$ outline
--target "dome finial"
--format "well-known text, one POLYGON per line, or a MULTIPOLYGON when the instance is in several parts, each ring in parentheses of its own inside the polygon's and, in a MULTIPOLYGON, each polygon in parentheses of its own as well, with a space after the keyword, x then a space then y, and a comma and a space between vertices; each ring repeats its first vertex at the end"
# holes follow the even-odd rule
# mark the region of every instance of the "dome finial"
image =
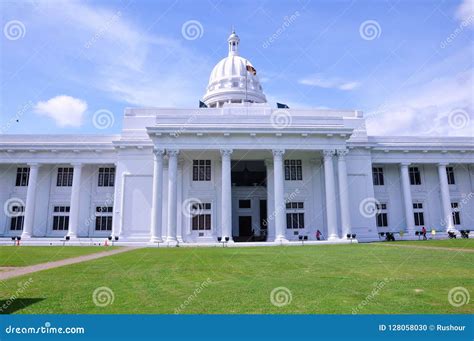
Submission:
POLYGON ((238 47, 240 40, 239 36, 235 33, 235 30, 233 25, 232 28, 232 32, 228 39, 229 49, 229 56, 236 55, 238 55, 238 47))

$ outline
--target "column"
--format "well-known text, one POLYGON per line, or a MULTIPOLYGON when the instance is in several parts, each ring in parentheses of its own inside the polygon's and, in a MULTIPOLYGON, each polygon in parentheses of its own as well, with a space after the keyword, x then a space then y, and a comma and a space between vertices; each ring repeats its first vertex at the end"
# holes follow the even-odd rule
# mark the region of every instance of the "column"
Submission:
POLYGON ((35 163, 31 163, 33 164, 28 164, 29 168, 29 172, 27 192, 25 207, 24 223, 23 230, 21 235, 22 239, 31 238, 33 234, 33 228, 35 213, 35 202, 37 182, 38 175, 39 165, 35 163))
POLYGON ((179 150, 167 150, 168 160, 169 164, 168 169, 168 225, 167 242, 176 242, 177 222, 177 167, 179 150))
POLYGON ((345 156, 348 154, 348 150, 344 149, 344 150, 337 150, 338 160, 338 175, 339 193, 339 197, 341 213, 341 218, 342 236, 344 239, 347 235, 352 233, 351 228, 350 214, 349 201, 349 193, 346 162, 345 156))
POLYGON ((333 162, 333 157, 336 153, 332 150, 324 150, 324 164, 325 184, 326 206, 327 221, 328 233, 328 239, 331 240, 338 239, 337 224, 336 199, 336 195, 334 175, 333 162))
POLYGON ((183 221, 183 214, 182 210, 183 206, 183 168, 184 160, 178 158, 177 185, 177 205, 178 209, 177 216, 177 239, 178 243, 184 243, 183 234, 185 234, 184 226, 183 221))
POLYGON ((221 185, 221 228, 221 234, 222 238, 228 237, 230 242, 232 239, 232 204, 231 163, 231 158, 232 150, 227 149, 220 150, 222 160, 221 175, 222 184, 221 185))
POLYGON ((275 242, 287 242, 286 236, 286 205, 284 197, 284 183, 283 160, 284 150, 273 150, 274 176, 274 197, 275 203, 274 208, 275 232, 276 230, 275 242))
POLYGON ((449 190, 449 186, 447 180, 447 174, 446 169, 447 163, 438 163, 438 172, 440 187, 442 205, 443 219, 442 221, 446 224, 446 232, 455 232, 456 230, 454 224, 452 213, 451 202, 449 190))
POLYGON ((413 208, 413 203, 411 193, 411 185, 410 183, 408 167, 410 163, 400 163, 400 173, 402 185, 403 198, 404 202, 405 214, 407 233, 414 234, 415 230, 413 208))
POLYGON ((77 238, 77 233, 79 221, 79 212, 80 200, 81 184, 82 164, 76 163, 77 164, 72 164, 74 168, 73 169, 73 179, 71 193, 70 208, 69 221, 68 232, 67 236, 73 238, 77 238))
POLYGON ((164 150, 160 149, 153 149, 154 157, 154 162, 152 196, 151 224, 151 229, 150 233, 151 237, 150 242, 154 243, 158 242, 162 242, 162 212, 163 190, 163 158, 164 150))
POLYGON ((267 237, 266 241, 271 241, 275 240, 275 235, 276 235, 275 231, 274 216, 271 212, 275 212, 274 206, 275 202, 274 197, 273 172, 273 159, 267 159, 265 160, 267 179, 267 214, 266 221, 267 233, 267 237))

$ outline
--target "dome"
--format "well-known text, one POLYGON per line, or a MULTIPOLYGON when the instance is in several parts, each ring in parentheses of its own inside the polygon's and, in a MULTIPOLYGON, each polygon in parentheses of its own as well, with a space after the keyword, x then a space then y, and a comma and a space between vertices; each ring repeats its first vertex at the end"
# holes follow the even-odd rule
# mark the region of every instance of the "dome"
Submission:
POLYGON ((259 103, 266 103, 266 98, 264 94, 258 78, 257 73, 251 62, 238 55, 238 48, 240 39, 236 33, 232 32, 228 39, 229 48, 229 52, 228 56, 220 61, 213 69, 210 76, 206 94, 203 99, 203 102, 210 107, 217 107, 221 106, 225 103, 242 103, 246 102, 259 103))

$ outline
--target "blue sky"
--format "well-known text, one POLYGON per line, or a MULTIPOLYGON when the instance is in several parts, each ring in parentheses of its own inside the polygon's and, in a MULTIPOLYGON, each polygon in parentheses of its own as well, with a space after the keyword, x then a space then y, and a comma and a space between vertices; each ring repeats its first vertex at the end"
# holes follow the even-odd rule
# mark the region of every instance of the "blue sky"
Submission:
POLYGON ((474 136, 474 83, 473 79, 474 15, 473 0, 455 1, 331 1, 327 0, 299 1, 128 1, 2 1, 0 6, 2 34, 0 38, 0 133, 120 133, 123 108, 146 106, 195 108, 205 91, 209 75, 214 65, 227 54, 226 40, 233 25, 241 39, 240 54, 249 59, 256 68, 268 100, 273 106, 277 100, 293 107, 303 107, 364 110, 370 135, 423 135, 436 136, 451 135, 474 136), (108 122, 97 124, 93 117, 104 113, 108 122), (190 25, 190 35, 182 32, 190 25))

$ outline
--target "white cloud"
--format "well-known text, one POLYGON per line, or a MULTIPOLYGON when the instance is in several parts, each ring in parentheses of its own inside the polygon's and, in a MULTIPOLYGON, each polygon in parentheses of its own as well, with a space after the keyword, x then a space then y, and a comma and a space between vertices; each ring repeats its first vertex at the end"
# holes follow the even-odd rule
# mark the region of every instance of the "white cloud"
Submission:
POLYGON ((437 136, 474 136, 474 104, 472 98, 472 91, 474 68, 455 74, 449 74, 427 81, 415 83, 408 87, 396 97, 385 103, 380 107, 366 114, 368 134, 373 135, 414 135, 437 136), (461 123, 452 123, 456 117, 464 121, 461 123), (460 111, 463 115, 457 115, 460 111))
POLYGON ((328 78, 324 77, 320 74, 317 74, 301 79, 298 81, 300 84, 319 87, 324 88, 333 88, 346 91, 353 90, 359 87, 360 83, 356 81, 348 81, 338 78, 328 78))
MULTIPOLYGON (((104 92, 116 100, 139 106, 171 106, 196 105, 197 101, 204 93, 207 79, 212 68, 208 61, 191 48, 195 45, 184 39, 172 39, 156 33, 160 27, 157 21, 155 25, 143 28, 131 20, 132 16, 127 6, 113 5, 107 7, 93 6, 83 2, 65 1, 58 6, 45 2, 42 6, 43 16, 48 18, 49 31, 61 26, 61 31, 56 34, 55 39, 61 39, 61 46, 65 49, 57 63, 69 67, 70 57, 77 58, 76 71, 72 70, 67 74, 72 80, 104 92), (204 80, 201 84, 195 80, 204 80), (61 32, 68 32, 61 37, 61 32)), ((44 26, 44 19, 38 19, 38 25, 44 26)), ((225 39, 221 44, 226 44, 225 39)))
POLYGON ((456 18, 460 20, 461 21, 472 21, 474 18, 474 0, 463 0, 461 4, 459 6, 456 11, 456 18))
POLYGON ((58 126, 63 127, 70 126, 77 127, 81 126, 84 115, 87 109, 87 104, 85 101, 66 95, 61 95, 52 98, 46 101, 40 101, 35 105, 34 110, 37 114, 52 118, 58 126))

